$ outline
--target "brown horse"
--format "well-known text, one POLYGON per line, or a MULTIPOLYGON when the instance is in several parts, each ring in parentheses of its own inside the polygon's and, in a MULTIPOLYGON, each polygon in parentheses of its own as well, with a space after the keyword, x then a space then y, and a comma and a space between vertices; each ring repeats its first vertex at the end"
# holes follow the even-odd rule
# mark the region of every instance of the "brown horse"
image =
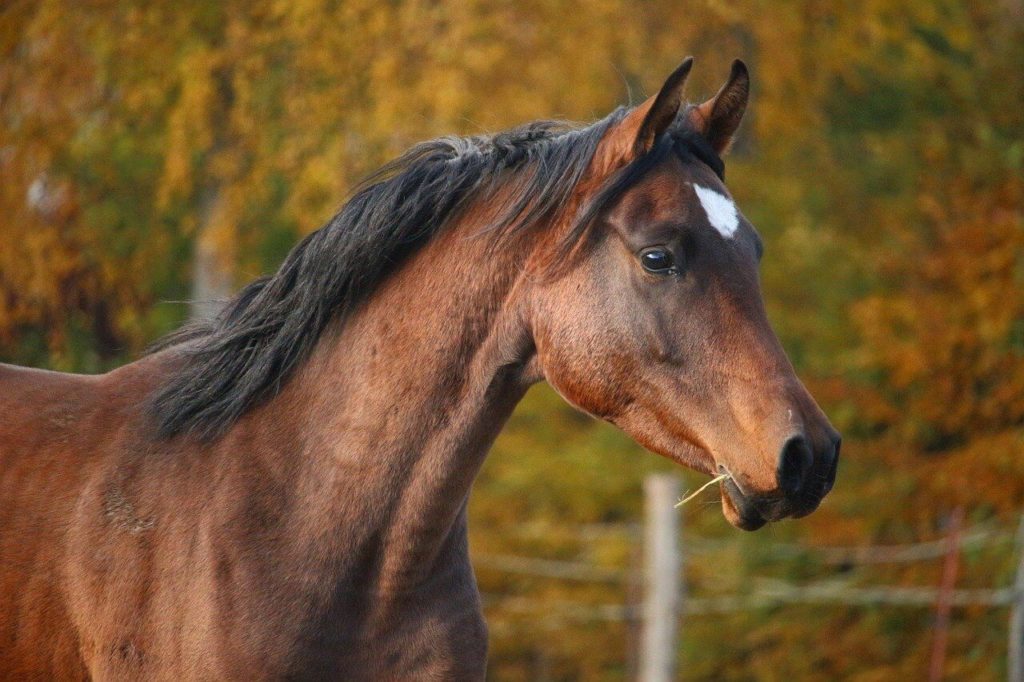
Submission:
POLYGON ((834 482, 840 438, 796 377, 766 318, 758 285, 759 238, 728 197, 721 160, 747 105, 748 73, 739 61, 718 95, 701 105, 681 107, 687 59, 649 101, 583 128, 541 122, 488 138, 449 138, 421 144, 371 178, 327 225, 298 244, 275 275, 247 286, 216 320, 182 330, 149 356, 103 376, 75 376, 0 365, 0 670, 6 679, 477 679, 485 674, 487 635, 467 548, 466 505, 471 484, 496 434, 530 384, 546 379, 572 405, 619 426, 648 449, 704 473, 727 472, 721 500, 726 518, 744 530, 813 511, 834 482))

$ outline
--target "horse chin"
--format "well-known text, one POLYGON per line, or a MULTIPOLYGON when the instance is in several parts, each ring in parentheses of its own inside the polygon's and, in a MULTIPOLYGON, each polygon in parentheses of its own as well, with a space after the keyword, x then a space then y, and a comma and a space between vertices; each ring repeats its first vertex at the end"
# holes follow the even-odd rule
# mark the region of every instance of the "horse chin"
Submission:
POLYGON ((746 498, 735 483, 730 478, 720 483, 723 514, 732 525, 742 530, 749 531, 757 530, 768 522, 756 508, 752 501, 746 498))

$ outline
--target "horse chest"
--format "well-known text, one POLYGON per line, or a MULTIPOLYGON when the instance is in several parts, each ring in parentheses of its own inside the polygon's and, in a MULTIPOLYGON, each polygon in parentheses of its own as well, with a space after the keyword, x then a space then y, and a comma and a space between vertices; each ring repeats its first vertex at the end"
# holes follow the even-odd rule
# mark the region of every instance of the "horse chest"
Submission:
POLYGON ((294 611, 269 615, 256 624, 256 618, 246 617, 250 628, 219 648, 221 678, 251 678, 254 670, 275 671, 268 678, 369 680, 390 679, 482 679, 485 671, 487 648, 487 633, 476 593, 440 589, 392 598, 348 592, 318 603, 299 606, 303 599, 296 599, 294 611))
POLYGON ((301 596, 291 600, 248 594, 197 595, 187 608, 154 607, 141 619, 123 620, 110 613, 105 622, 118 625, 83 634, 92 654, 85 663, 95 679, 301 679, 306 680, 455 679, 464 680, 483 679, 486 664, 487 630, 475 594, 443 592, 392 599, 356 594, 334 599, 330 606, 304 604, 301 596), (212 607, 204 610, 195 605, 204 600, 212 607))

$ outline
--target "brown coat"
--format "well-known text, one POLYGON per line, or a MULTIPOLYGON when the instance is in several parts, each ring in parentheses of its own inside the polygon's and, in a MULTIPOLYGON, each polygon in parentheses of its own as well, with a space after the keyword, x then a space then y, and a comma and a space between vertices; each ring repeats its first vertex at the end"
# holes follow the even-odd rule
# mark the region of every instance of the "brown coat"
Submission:
POLYGON ((515 136, 444 144, 444 157, 413 160, 392 182, 406 194, 448 173, 442 194, 398 196, 397 211, 423 209, 484 172, 468 203, 424 219, 442 223, 409 254, 388 253, 335 268, 375 213, 324 228, 336 247, 310 256, 319 236, 296 250, 276 277, 242 294, 219 325, 103 376, 89 378, 0 365, 0 678, 137 680, 226 679, 481 679, 486 667, 487 636, 467 548, 466 507, 470 486, 493 439, 529 385, 543 378, 575 406, 618 425, 651 450, 706 473, 728 472, 722 509, 743 529, 815 509, 834 481, 839 438, 795 376, 765 318, 756 272, 761 246, 753 227, 737 214, 734 226, 717 156, 727 146, 746 104, 747 72, 740 64, 716 99, 678 115, 689 61, 673 74, 656 97, 589 130, 595 147, 585 155, 571 150, 588 136, 531 130, 515 136), (323 301, 308 296, 286 299, 311 281, 392 266, 320 326, 303 327, 274 357, 298 357, 294 364, 249 362, 323 301), (499 240, 479 234, 521 197, 550 204, 530 225, 499 240), (248 401, 239 415, 179 409, 229 404, 241 394, 248 401), (570 181, 537 175, 556 166, 558 153, 571 154, 570 181), (197 347, 231 366, 230 372, 210 363, 197 372, 197 347), (698 186, 720 204, 704 204, 698 186))

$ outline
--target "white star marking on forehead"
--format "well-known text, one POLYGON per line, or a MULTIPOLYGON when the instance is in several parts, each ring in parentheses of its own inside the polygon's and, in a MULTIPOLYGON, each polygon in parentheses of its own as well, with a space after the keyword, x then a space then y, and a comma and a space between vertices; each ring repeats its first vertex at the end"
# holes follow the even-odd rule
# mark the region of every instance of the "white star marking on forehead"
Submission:
POLYGON ((716 191, 697 184, 692 185, 711 225, 726 239, 732 239, 738 227, 739 223, 737 208, 732 200, 716 191))

